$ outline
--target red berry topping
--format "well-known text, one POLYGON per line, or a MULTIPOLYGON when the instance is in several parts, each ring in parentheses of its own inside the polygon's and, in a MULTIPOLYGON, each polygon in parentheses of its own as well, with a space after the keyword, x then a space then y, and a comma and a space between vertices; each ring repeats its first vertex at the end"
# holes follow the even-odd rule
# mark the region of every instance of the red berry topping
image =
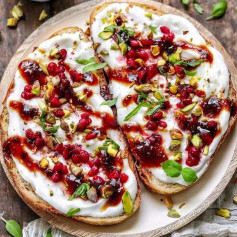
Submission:
POLYGON ((60 118, 64 116, 65 114, 63 110, 64 109, 58 109, 53 112, 55 116, 60 118))
POLYGON ((199 97, 205 98, 206 97, 206 93, 204 91, 200 90, 196 90, 195 92, 195 96, 196 95, 199 97))
POLYGON ((169 28, 165 26, 161 26, 160 29, 160 31, 164 34, 169 34, 170 33, 170 29, 169 28))
POLYGON ((141 46, 139 41, 137 40, 130 40, 130 46, 133 47, 140 47, 141 46))
POLYGON ((72 157, 73 164, 74 162, 75 164, 80 162, 80 155, 78 154, 73 154, 72 157))
POLYGON ((109 178, 112 179, 118 179, 120 176, 120 172, 118 170, 114 170, 109 174, 109 178))
POLYGON ((148 121, 148 123, 146 125, 147 128, 151 130, 156 130, 158 126, 156 123, 157 122, 152 121, 148 121))
POLYGON ((38 149, 43 147, 45 144, 45 140, 43 138, 39 137, 37 138, 36 139, 34 145, 35 143, 35 145, 38 149))
POLYGON ((89 153, 88 152, 84 150, 80 150, 79 156, 80 156, 81 161, 86 163, 87 161, 88 163, 89 157, 89 153))
POLYGON ((160 127, 166 128, 167 127, 167 123, 163 121, 159 121, 158 124, 160 127))
POLYGON ((61 49, 59 52, 59 54, 62 60, 64 61, 66 59, 67 53, 66 49, 61 49))
POLYGON ((36 134, 31 130, 33 129, 27 129, 25 132, 26 137, 30 140, 35 140, 36 138, 36 134))
POLYGON ((53 76, 56 76, 57 74, 57 67, 56 63, 52 62, 50 62, 47 67, 48 73, 53 76))
POLYGON ((59 172, 59 174, 62 170, 64 165, 60 162, 59 162, 57 163, 56 163, 53 169, 54 172, 59 172))
POLYGON ((59 100, 59 98, 55 97, 51 97, 50 99, 51 107, 55 107, 53 108, 58 107, 61 105, 61 104, 59 100))
POLYGON ((29 100, 33 98, 34 96, 34 94, 30 92, 23 91, 21 94, 21 97, 26 100, 29 100))
POLYGON ((88 173, 89 176, 93 176, 98 174, 99 170, 100 169, 96 166, 93 166, 88 173))
POLYGON ((129 177, 128 176, 127 174, 123 173, 120 175, 120 179, 121 183, 126 183, 127 182, 129 177))
POLYGON ((57 172, 56 172, 54 173, 53 173, 51 177, 52 181, 56 183, 60 181, 61 179, 61 174, 57 172))
POLYGON ((27 85, 24 87, 24 91, 29 92, 33 91, 32 90, 32 86, 31 85, 27 85))
POLYGON ((162 118, 163 114, 161 111, 159 111, 157 112, 151 116, 151 119, 154 120, 160 120, 158 119, 162 118))

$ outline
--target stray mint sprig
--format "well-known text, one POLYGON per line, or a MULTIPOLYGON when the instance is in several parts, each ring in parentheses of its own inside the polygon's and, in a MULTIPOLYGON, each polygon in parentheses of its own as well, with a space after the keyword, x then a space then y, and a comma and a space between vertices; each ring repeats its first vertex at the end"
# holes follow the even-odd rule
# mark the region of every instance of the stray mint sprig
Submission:
POLYGON ((226 1, 222 1, 217 3, 213 6, 212 15, 210 17, 206 18, 206 20, 210 20, 218 18, 222 16, 226 13, 227 7, 228 5, 226 1))
POLYGON ((46 237, 52 237, 52 227, 51 227, 47 230, 46 235, 46 237))
POLYGON ((5 226, 7 231, 14 237, 22 237, 22 229, 18 222, 17 222, 14 220, 7 220, 2 217, 1 218, 1 219, 4 223, 5 221, 6 226, 5 226))
POLYGON ((189 6, 189 0, 181 0, 183 5, 185 6, 189 6))
POLYGON ((203 14, 204 10, 198 3, 197 0, 193 0, 193 5, 195 9, 199 14, 203 14))

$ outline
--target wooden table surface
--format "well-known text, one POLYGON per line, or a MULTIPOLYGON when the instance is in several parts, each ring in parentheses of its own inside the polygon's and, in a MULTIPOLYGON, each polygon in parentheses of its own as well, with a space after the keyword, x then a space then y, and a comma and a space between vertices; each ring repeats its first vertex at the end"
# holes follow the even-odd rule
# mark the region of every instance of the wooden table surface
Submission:
MULTIPOLYGON (((10 12, 14 5, 18 3, 18 0, 0 0, 0 29, 1 33, 0 40, 0 78, 1 78, 11 58, 21 44, 36 28, 42 24, 42 22, 37 21, 42 9, 45 9, 49 16, 46 20, 63 10, 86 1, 80 0, 51 0, 50 2, 40 3, 32 2, 29 0, 20 0, 24 5, 22 8, 25 16, 23 20, 21 20, 16 28, 12 29, 8 28, 6 24, 7 19, 10 17, 10 12)), ((227 0, 228 4, 227 14, 220 19, 212 21, 206 21, 205 19, 211 12, 213 4, 220 0, 199 0, 200 5, 201 4, 205 11, 203 15, 199 15, 191 5, 187 10, 183 7, 180 0, 157 0, 174 7, 187 13, 201 23, 215 35, 226 49, 234 61, 237 56, 237 7, 236 0, 227 0)), ((3 170, 0 166, 0 213, 4 210, 6 219, 15 219, 22 225, 37 218, 37 216, 18 196, 7 179, 3 170)), ((0 222, 0 236, 8 236, 4 226, 3 222, 0 222)))

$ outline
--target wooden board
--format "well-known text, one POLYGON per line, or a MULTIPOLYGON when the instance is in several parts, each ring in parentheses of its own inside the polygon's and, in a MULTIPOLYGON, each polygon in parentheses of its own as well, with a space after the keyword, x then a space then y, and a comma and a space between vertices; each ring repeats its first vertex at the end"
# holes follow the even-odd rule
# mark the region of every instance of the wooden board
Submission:
MULTIPOLYGON (((36 213, 53 225, 63 230, 76 236, 114 236, 117 231, 127 236, 131 234, 135 236, 155 236, 166 234, 186 224, 202 213, 221 193, 230 179, 237 165, 237 158, 236 160, 237 149, 235 149, 235 139, 232 132, 232 134, 228 139, 228 148, 226 141, 223 149, 218 153, 223 154, 227 154, 229 158, 226 167, 221 167, 225 172, 220 178, 214 189, 210 192, 198 206, 194 208, 190 208, 191 211, 186 213, 183 217, 177 220, 173 220, 169 223, 155 230, 151 230, 144 233, 139 232, 136 234, 136 229, 134 227, 142 214, 144 209, 142 208, 134 217, 122 224, 112 227, 94 227, 74 221, 70 219, 49 214, 31 207, 36 213), (231 152, 235 154, 232 158, 231 152), (95 231, 92 233, 89 231, 95 231)), ((31 35, 27 39, 21 46, 13 57, 6 70, 2 79, 0 87, 0 96, 1 102, 4 98, 7 90, 19 62, 23 58, 32 50, 34 46, 39 44, 43 40, 45 39, 55 31, 69 24, 72 24, 72 18, 77 20, 77 22, 84 22, 88 18, 91 11, 96 4, 101 3, 101 1, 97 0, 75 6, 59 14, 52 18, 40 27, 31 35)), ((189 19, 207 39, 211 41, 213 45, 221 51, 225 58, 231 75, 231 77, 236 89, 236 79, 237 71, 229 56, 214 36, 206 29, 197 22, 185 14, 175 9, 160 3, 148 1, 142 1, 144 2, 162 10, 162 11, 183 16, 189 19)), ((197 190, 201 188, 204 189, 205 182, 202 182, 204 178, 202 178, 199 183, 192 188, 181 195, 177 195, 174 199, 181 201, 184 196, 193 193, 197 193, 197 190)), ((160 195, 151 194, 146 190, 144 188, 142 206, 144 206, 145 201, 151 198, 159 200, 160 199, 160 195)), ((221 161, 217 157, 214 161, 208 173, 216 171, 221 175, 218 171, 218 169, 213 169, 214 165, 218 166, 221 161)), ((1 155, 1 161, 4 169, 8 177, 14 188, 15 188, 3 161, 2 153, 1 155)), ((237 134, 236 129, 233 134, 237 134)), ((207 178, 207 173, 203 176, 207 178)))

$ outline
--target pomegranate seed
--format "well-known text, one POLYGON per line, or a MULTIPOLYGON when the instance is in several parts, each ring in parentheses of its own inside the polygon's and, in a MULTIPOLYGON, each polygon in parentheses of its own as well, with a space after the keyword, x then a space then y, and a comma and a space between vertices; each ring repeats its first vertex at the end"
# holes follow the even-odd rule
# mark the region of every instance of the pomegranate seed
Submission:
POLYGON ((56 63, 52 62, 50 62, 47 67, 48 73, 53 76, 56 76, 57 74, 57 67, 56 63))
POLYGON ((209 132, 207 133, 202 133, 200 136, 203 141, 205 144, 210 145, 212 143, 213 139, 213 138, 209 132))
POLYGON ((191 146, 188 151, 189 151, 189 152, 192 156, 199 157, 200 153, 200 149, 198 147, 192 146, 191 146))
POLYGON ((34 94, 30 92, 23 91, 21 94, 21 97, 26 100, 29 100, 33 98, 34 96, 34 94))
POLYGON ((61 152, 61 151, 63 144, 61 143, 62 144, 57 144, 54 148, 55 151, 60 152, 61 152))
POLYGON ((51 97, 53 98, 50 98, 51 107, 59 107, 61 104, 59 100, 59 98, 55 97, 51 97))
POLYGON ((36 135, 35 134, 32 130, 33 129, 27 129, 25 132, 26 137, 30 140, 35 140, 36 139, 36 135))
POLYGON ((182 67, 177 65, 175 66, 174 67, 175 71, 178 76, 178 77, 183 78, 185 75, 185 73, 182 67))
POLYGON ((91 160, 90 160, 88 164, 89 164, 90 168, 91 167, 95 165, 100 166, 100 159, 93 159, 91 160))
POLYGON ((65 114, 63 110, 64 109, 58 109, 53 112, 56 117, 63 117, 65 114))
POLYGON ((181 97, 186 98, 188 98, 189 95, 188 94, 185 90, 180 90, 179 92, 181 97))
POLYGON ((53 175, 51 177, 52 181, 56 183, 60 181, 61 179, 61 174, 57 172, 53 173, 53 175))
POLYGON ((121 183, 126 183, 127 182, 129 177, 128 176, 127 174, 123 173, 120 175, 120 179, 121 183))
POLYGON ((147 67, 147 78, 146 76, 147 81, 150 81, 158 72, 157 66, 158 65, 154 64, 147 67))
POLYGON ((57 74, 65 72, 65 67, 61 65, 62 66, 58 66, 56 69, 57 74))
POLYGON ((118 179, 120 176, 120 172, 118 170, 114 170, 109 174, 109 178, 112 179, 118 179))
POLYGON ((192 99, 190 98, 186 99, 184 99, 183 98, 182 103, 186 106, 190 104, 192 104, 192 99))
POLYGON ((32 90, 32 86, 31 85, 27 85, 24 87, 24 91, 29 92, 33 91, 32 90))
POLYGON ((179 108, 184 108, 186 106, 181 102, 180 102, 175 105, 179 108))
POLYGON ((75 164, 80 162, 80 155, 79 154, 74 154, 72 157, 73 164, 74 162, 75 164))
POLYGON ((137 57, 137 53, 136 50, 132 49, 127 53, 127 56, 130 58, 136 58, 137 57))
POLYGON ((138 69, 138 64, 136 63, 134 58, 129 58, 128 57, 127 62, 128 67, 136 69, 137 67, 138 69))
POLYGON ((189 153, 188 158, 186 161, 186 164, 191 167, 194 166, 198 165, 199 161, 199 159, 198 158, 193 156, 190 154, 189 153))
POLYGON ((151 119, 156 120, 160 120, 158 119, 162 118, 163 114, 161 111, 159 111, 157 112, 151 116, 151 119))
POLYGON ((56 163, 53 169, 54 172, 61 172, 63 168, 63 164, 61 162, 57 162, 59 163, 56 163))
POLYGON ((148 139, 151 144, 154 144, 156 141, 156 139, 152 136, 151 135, 148 139))
POLYGON ((66 79, 66 76, 64 72, 60 72, 59 75, 60 80, 66 79))
POLYGON ((148 123, 146 125, 147 128, 151 130, 156 130, 158 126, 157 125, 154 121, 148 121, 148 123))
POLYGON ((99 176, 98 177, 97 175, 93 177, 93 182, 94 180, 97 184, 101 184, 105 182, 103 178, 99 176))
POLYGON ((167 123, 163 121, 159 121, 158 124, 160 126, 164 128, 166 128, 167 127, 167 123))
POLYGON ((90 113, 86 112, 82 114, 81 113, 81 118, 84 118, 88 119, 90 115, 90 113))
POLYGON ((165 26, 161 26, 160 29, 160 31, 164 34, 169 34, 170 33, 170 29, 169 28, 165 26))
POLYGON ((199 97, 205 98, 206 97, 206 93, 204 91, 200 90, 196 90, 195 92, 195 96, 196 95, 199 97))
POLYGON ((64 61, 66 59, 67 53, 66 49, 62 49, 59 51, 59 55, 60 55, 62 60, 64 61))
POLYGON ((193 92, 193 88, 189 87, 187 87, 186 90, 188 93, 192 93, 193 92))
POLYGON ((137 53, 139 57, 145 60, 147 60, 149 58, 149 54, 146 50, 142 49, 137 52, 137 53))
POLYGON ((86 163, 87 162, 89 161, 89 153, 88 152, 84 150, 80 150, 80 154, 79 154, 81 161, 86 163))
POLYGON ((62 152, 62 156, 65 157, 63 158, 67 160, 69 158, 69 154, 68 150, 64 148, 62 152))
POLYGON ((78 124, 77 127, 78 130, 81 131, 85 130, 88 124, 88 119, 83 118, 81 119, 80 119, 78 124))
POLYGON ((36 138, 35 143, 34 143, 37 148, 42 148, 45 144, 45 140, 42 138, 38 138, 40 137, 36 138))
POLYGON ((208 121, 208 126, 209 128, 213 128, 217 127, 217 122, 213 120, 212 121, 208 121))
POLYGON ((151 39, 143 39, 145 40, 141 40, 142 45, 146 47, 146 46, 150 46, 153 45, 153 40, 151 39))
POLYGON ((142 81, 145 76, 147 71, 146 68, 140 68, 139 70, 138 68, 137 74, 140 81, 142 81))
POLYGON ((63 165, 63 168, 61 170, 62 174, 68 174, 68 169, 66 165, 63 165))
POLYGON ((170 32, 169 34, 165 34, 163 37, 163 38, 165 41, 172 42, 173 41, 175 37, 174 33, 170 32))
POLYGON ((130 46, 133 47, 140 47, 141 46, 139 41, 137 40, 130 40, 130 46))
POLYGON ((98 174, 99 170, 100 169, 96 166, 93 166, 88 173, 89 176, 93 176, 98 174))
POLYGON ((87 140, 91 140, 96 138, 97 136, 97 134, 93 132, 91 132, 85 136, 86 141, 87 140))

